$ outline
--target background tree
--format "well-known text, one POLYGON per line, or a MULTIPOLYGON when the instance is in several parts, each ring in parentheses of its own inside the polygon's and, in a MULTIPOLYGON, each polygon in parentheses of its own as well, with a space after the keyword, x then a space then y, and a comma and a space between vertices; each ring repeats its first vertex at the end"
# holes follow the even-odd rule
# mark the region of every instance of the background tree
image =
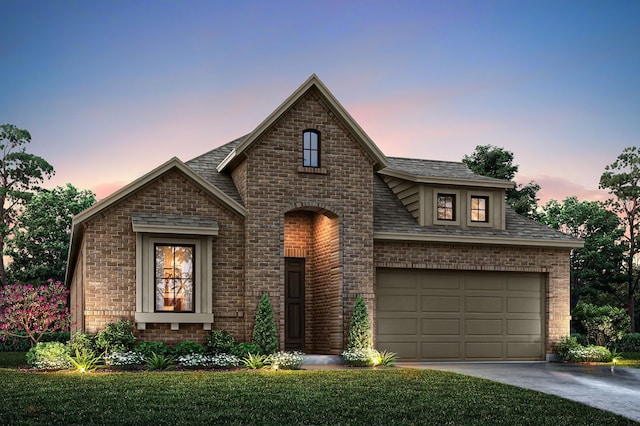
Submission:
POLYGON ((14 229, 13 236, 6 244, 5 254, 13 259, 7 266, 7 277, 9 282, 16 282, 38 284, 44 284, 50 279, 57 281, 64 281, 72 221, 73 216, 81 212, 95 203, 95 195, 89 190, 79 190, 69 183, 64 187, 57 187, 53 189, 45 189, 37 192, 25 206, 23 211, 17 219, 17 225, 14 229))
POLYGON ((601 176, 599 187, 608 191, 614 198, 608 201, 608 206, 610 210, 621 218, 625 231, 621 241, 625 251, 624 267, 625 279, 627 286, 627 307, 631 323, 632 332, 636 331, 635 308, 635 294, 638 288, 638 283, 640 275, 634 265, 634 261, 639 252, 640 216, 640 147, 627 147, 622 152, 612 164, 606 166, 604 172, 601 176))
POLYGON ((591 201, 579 201, 576 196, 567 198, 561 203, 555 200, 551 200, 543 206, 540 221, 555 229, 572 236, 584 240, 584 247, 572 250, 570 265, 571 279, 571 305, 572 309, 583 299, 596 305, 619 304, 618 296, 618 285, 622 278, 621 274, 623 247, 618 242, 623 233, 619 218, 614 214, 606 209, 602 203, 591 201))
MULTIPOLYGON (((510 151, 491 145, 478 145, 470 156, 465 155, 462 160, 473 172, 484 176, 511 181, 513 181, 520 166, 513 164, 514 154, 510 151)), ((517 213, 535 219, 539 219, 537 210, 539 200, 537 196, 540 187, 534 180, 525 185, 519 184, 515 187, 506 190, 506 201, 517 213)))
MULTIPOLYGON (((31 141, 31 137, 28 131, 21 129, 9 124, 0 125, 0 242, 3 254, 6 243, 13 232, 20 209, 31 199, 33 192, 39 189, 38 185, 53 175, 54 171, 53 167, 41 157, 27 153, 24 145, 31 141)), ((0 259, 0 287, 6 283, 6 275, 4 259, 0 259)))

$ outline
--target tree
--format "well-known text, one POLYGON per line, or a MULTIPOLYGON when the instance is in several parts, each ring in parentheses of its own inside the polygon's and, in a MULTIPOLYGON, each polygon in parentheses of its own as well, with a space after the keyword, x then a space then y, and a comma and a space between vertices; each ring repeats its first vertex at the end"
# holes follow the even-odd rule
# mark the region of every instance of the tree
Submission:
MULTIPOLYGON (((518 171, 519 166, 513 164, 514 154, 510 151, 491 145, 478 145, 470 156, 465 155, 462 160, 473 172, 485 176, 505 180, 512 181, 518 171)), ((531 181, 526 185, 519 184, 515 187, 506 190, 506 201, 513 208, 516 213, 536 219, 539 218, 537 211, 539 199, 536 196, 541 187, 535 181, 531 181)))
POLYGON ((349 333, 348 348, 349 350, 356 349, 369 349, 373 348, 372 332, 365 300, 359 295, 356 299, 350 323, 349 333))
MULTIPOLYGON (((13 231, 21 208, 31 199, 33 192, 39 189, 38 185, 53 175, 54 171, 53 167, 41 157, 27 153, 24 145, 31 141, 31 137, 28 131, 21 129, 9 124, 0 125, 0 242, 3 254, 5 246, 13 231)), ((0 262, 0 287, 6 283, 6 275, 4 258, 0 262)))
POLYGON ((623 247, 618 242, 623 233, 619 218, 614 214, 606 209, 603 203, 591 201, 578 201, 576 196, 566 198, 561 204, 555 200, 551 200, 543 206, 540 221, 549 226, 571 236, 584 240, 584 247, 573 250, 570 258, 571 305, 573 309, 583 298, 598 305, 611 303, 611 297, 617 296, 616 284, 620 282, 623 251, 623 247))
POLYGON ((65 286, 58 281, 44 286, 34 286, 30 284, 16 284, 6 285, 0 292, 1 297, 0 304, 0 334, 20 338, 29 338, 34 346, 46 332, 62 331, 68 328, 70 319, 67 304, 69 292, 65 286))
POLYGON ((269 298, 267 294, 262 294, 256 313, 256 315, 252 338, 253 343, 257 344, 267 355, 274 353, 278 350, 278 342, 276 326, 272 306, 269 298))
POLYGON ((599 187, 606 190, 616 198, 608 200, 608 205, 612 212, 621 218, 625 231, 621 241, 625 251, 624 269, 625 273, 625 281, 627 285, 627 308, 631 322, 632 333, 636 331, 635 316, 635 296, 638 286, 640 275, 634 266, 634 261, 639 253, 640 221, 640 147, 629 147, 624 149, 614 162, 606 166, 605 170, 600 179, 599 187))
POLYGON ((12 239, 7 242, 5 252, 12 260, 7 267, 7 275, 9 282, 17 282, 37 284, 45 284, 49 278, 55 281, 63 281, 65 275, 72 221, 73 216, 81 212, 95 203, 95 196, 91 191, 79 190, 69 183, 64 187, 57 187, 53 189, 45 189, 37 192, 25 206, 23 211, 17 219, 17 225, 14 230, 12 239))

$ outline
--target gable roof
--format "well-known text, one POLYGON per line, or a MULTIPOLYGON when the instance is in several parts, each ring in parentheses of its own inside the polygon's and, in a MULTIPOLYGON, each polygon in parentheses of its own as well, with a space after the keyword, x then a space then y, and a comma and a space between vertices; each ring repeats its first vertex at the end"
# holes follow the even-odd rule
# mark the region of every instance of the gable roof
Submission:
POLYGON ((321 81, 316 74, 312 74, 309 78, 263 121, 234 148, 229 153, 217 166, 217 171, 221 172, 230 167, 233 167, 241 161, 243 152, 255 143, 257 139, 311 89, 316 88, 338 119, 339 118, 366 152, 370 154, 374 161, 374 168, 377 170, 382 169, 387 166, 387 158, 346 110, 321 81))
POLYGON ((441 161, 407 158, 388 157, 388 166, 384 169, 380 170, 378 173, 415 182, 437 184, 460 185, 482 187, 501 188, 506 189, 515 187, 515 183, 510 181, 483 176, 475 173, 470 170, 467 165, 461 162, 441 161))

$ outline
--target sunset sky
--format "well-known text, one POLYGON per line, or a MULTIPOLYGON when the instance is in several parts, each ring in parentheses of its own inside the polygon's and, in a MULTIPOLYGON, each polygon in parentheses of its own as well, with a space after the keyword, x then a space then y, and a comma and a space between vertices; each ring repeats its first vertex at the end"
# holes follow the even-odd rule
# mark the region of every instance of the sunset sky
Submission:
POLYGON ((522 184, 534 179, 542 186, 541 201, 573 195, 592 200, 607 197, 597 190, 600 174, 626 147, 640 145, 640 1, 532 1, 237 1, 66 1, 2 0, 0 7, 0 124, 10 123, 30 131, 33 138, 28 150, 47 159, 57 170, 48 187, 69 182, 82 189, 92 189, 101 198, 175 156, 185 161, 251 131, 310 75, 315 72, 386 155, 457 161, 480 145, 491 144, 513 151, 520 170, 515 179, 522 184))

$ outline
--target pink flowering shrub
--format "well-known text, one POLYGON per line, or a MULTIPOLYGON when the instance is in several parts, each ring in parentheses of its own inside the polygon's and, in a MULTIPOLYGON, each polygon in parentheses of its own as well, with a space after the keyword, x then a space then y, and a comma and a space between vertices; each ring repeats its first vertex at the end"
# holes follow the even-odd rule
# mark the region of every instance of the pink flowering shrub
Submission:
POLYGON ((17 284, 7 285, 0 290, 0 337, 30 338, 33 345, 39 342, 45 333, 66 330, 70 323, 70 316, 67 304, 69 291, 60 281, 54 282, 51 279, 47 285, 35 286, 28 284, 17 284))

